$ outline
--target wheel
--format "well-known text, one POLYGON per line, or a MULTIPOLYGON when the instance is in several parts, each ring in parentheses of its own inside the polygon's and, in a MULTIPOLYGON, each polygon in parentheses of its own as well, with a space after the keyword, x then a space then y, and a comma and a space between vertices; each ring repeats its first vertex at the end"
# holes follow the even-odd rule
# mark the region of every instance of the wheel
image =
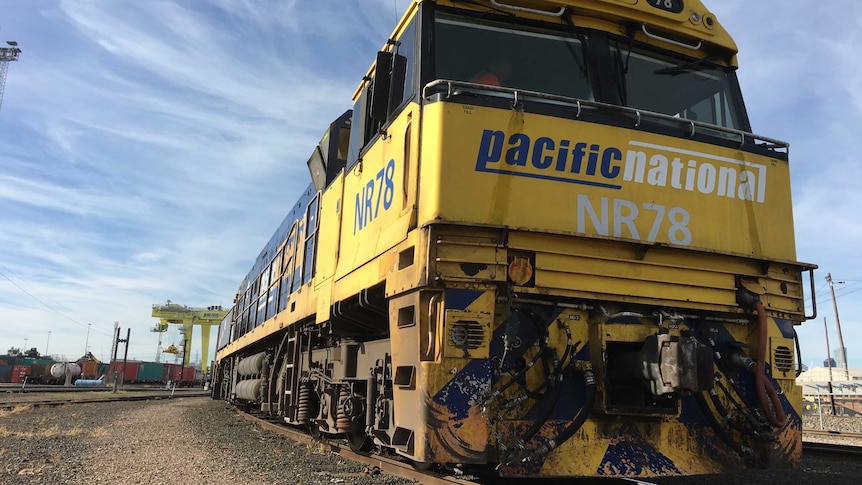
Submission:
POLYGON ((360 452, 369 451, 372 447, 372 441, 364 431, 353 431, 346 433, 348 444, 351 450, 355 452, 360 452))
POLYGON ((434 466, 434 462, 426 462, 412 461, 412 466, 416 469, 422 471, 426 471, 430 469, 434 466))
POLYGON ((307 424, 307 428, 310 436, 316 440, 320 440, 322 435, 319 424, 314 421, 309 421, 307 424))

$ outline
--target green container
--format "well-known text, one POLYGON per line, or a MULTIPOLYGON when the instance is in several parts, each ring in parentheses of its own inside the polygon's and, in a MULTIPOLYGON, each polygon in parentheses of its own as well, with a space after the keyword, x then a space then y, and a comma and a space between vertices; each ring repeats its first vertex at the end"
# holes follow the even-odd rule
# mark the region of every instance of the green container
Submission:
POLYGON ((163 363, 141 362, 138 365, 137 381, 147 383, 157 383, 162 381, 163 373, 163 363))

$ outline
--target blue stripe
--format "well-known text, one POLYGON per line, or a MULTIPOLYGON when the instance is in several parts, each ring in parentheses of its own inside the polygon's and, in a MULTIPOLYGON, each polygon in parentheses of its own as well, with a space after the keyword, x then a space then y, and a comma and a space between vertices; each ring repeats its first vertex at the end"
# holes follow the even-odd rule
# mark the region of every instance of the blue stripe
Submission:
POLYGON ((793 321, 784 319, 773 318, 778 328, 781 332, 784 337, 790 339, 794 339, 793 321))
POLYGON ((621 190, 621 185, 612 184, 583 180, 537 174, 504 170, 498 170, 486 168, 481 168, 477 167, 476 171, 482 172, 516 176, 561 182, 599 187, 612 189, 621 190))
POLYGON ((445 299, 445 309, 465 310, 474 302, 486 292, 477 290, 446 289, 444 297, 445 299))

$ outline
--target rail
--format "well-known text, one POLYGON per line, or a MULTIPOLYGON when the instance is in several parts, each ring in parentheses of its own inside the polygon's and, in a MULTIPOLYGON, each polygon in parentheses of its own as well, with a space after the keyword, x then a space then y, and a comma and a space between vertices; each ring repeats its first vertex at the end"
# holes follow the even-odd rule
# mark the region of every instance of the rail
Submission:
MULTIPOLYGON (((375 454, 354 452, 337 440, 328 440, 320 438, 315 438, 296 429, 288 427, 280 420, 269 421, 253 414, 234 408, 237 414, 248 421, 262 428, 306 446, 321 444, 329 447, 330 451, 350 460, 366 465, 371 469, 402 478, 413 480, 424 485, 446 485, 459 484, 466 485, 523 483, 523 479, 514 478, 506 479, 495 477, 481 477, 469 475, 459 476, 460 470, 453 471, 451 475, 417 468, 413 464, 405 459, 397 459, 375 454)), ((652 482, 636 479, 613 478, 609 477, 600 479, 603 484, 625 483, 631 485, 656 485, 652 482)), ((527 483, 538 483, 534 480, 527 480, 527 483)), ((551 481, 550 483, 562 483, 559 481, 551 481)))
POLYGON ((202 391, 198 389, 188 390, 155 390, 135 393, 125 392, 116 394, 102 389, 106 395, 94 396, 89 392, 84 395, 63 395, 32 393, 28 393, 26 397, 18 395, 0 400, 0 409, 12 409, 24 406, 36 407, 99 403, 131 401, 138 401, 185 398, 192 397, 210 397, 209 391, 202 391))

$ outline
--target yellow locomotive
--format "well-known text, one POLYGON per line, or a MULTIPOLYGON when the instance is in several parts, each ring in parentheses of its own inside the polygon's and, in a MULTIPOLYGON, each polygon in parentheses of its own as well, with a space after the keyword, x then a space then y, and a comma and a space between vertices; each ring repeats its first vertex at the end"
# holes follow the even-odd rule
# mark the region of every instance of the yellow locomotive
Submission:
POLYGON ((320 434, 346 439, 352 448, 385 448, 419 464, 474 468, 513 477, 624 476, 718 473, 750 466, 798 466, 801 452, 801 391, 794 381, 800 367, 794 327, 807 319, 803 293, 805 272, 813 283, 814 265, 796 262, 787 143, 752 134, 736 77, 736 45, 699 0, 415 0, 355 92, 353 108, 333 122, 308 161, 312 181, 259 256, 239 288, 234 305, 220 326, 212 395, 320 434))

